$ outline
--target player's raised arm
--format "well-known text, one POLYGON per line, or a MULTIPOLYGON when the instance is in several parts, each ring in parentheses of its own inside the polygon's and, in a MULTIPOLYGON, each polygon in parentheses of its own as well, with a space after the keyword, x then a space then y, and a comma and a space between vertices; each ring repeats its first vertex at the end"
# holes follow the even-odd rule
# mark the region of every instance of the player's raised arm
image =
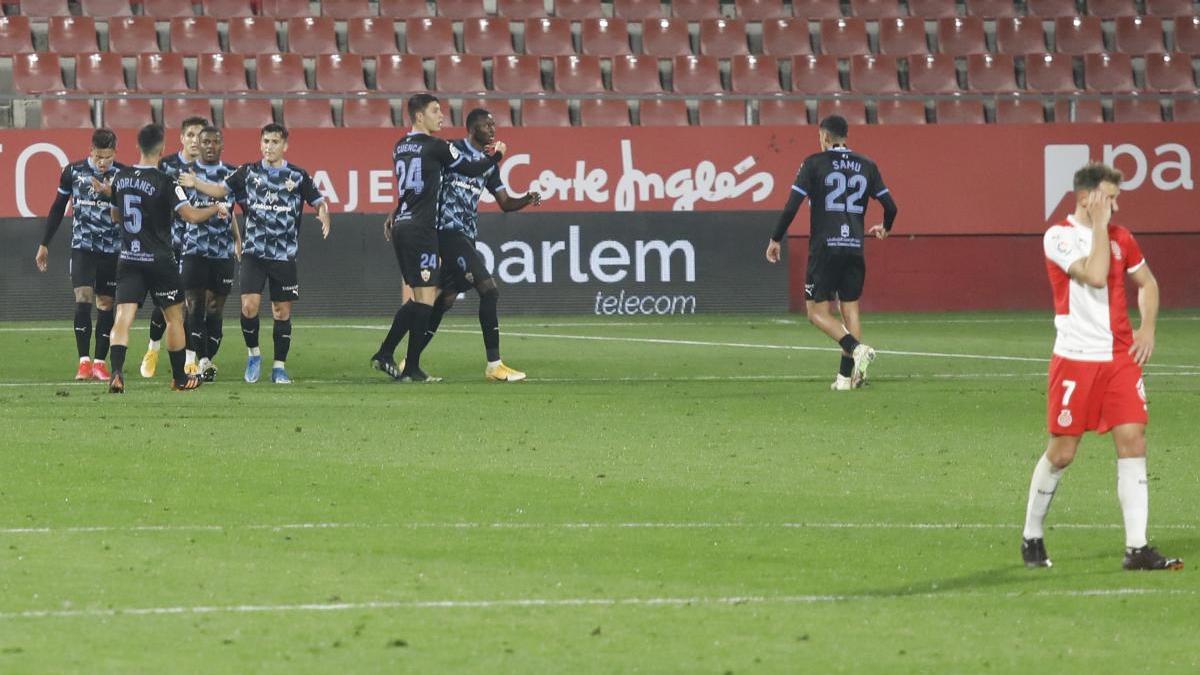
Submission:
POLYGON ((1077 200, 1076 219, 1092 227, 1092 243, 1088 256, 1072 263, 1067 270, 1071 278, 1096 288, 1105 288, 1109 274, 1111 253, 1108 227, 1112 213, 1116 208, 1116 198, 1119 193, 1119 184, 1109 180, 1101 180, 1098 186, 1086 191, 1079 190, 1077 200))
POLYGON ((499 164, 506 149, 506 145, 502 142, 497 142, 493 147, 494 153, 477 159, 469 159, 446 141, 440 140, 435 149, 436 156, 447 169, 468 177, 479 177, 495 166, 499 164))
POLYGON ((224 202, 205 207, 196 207, 190 204, 182 186, 176 185, 172 194, 174 198, 174 208, 181 218, 190 223, 196 224, 204 222, 219 214, 224 218, 229 217, 229 211, 224 202))
POLYGON ((177 180, 178 184, 186 188, 194 189, 199 192, 214 199, 223 199, 227 197, 231 191, 230 187, 224 183, 212 183, 196 176, 191 172, 185 172, 180 174, 177 180))

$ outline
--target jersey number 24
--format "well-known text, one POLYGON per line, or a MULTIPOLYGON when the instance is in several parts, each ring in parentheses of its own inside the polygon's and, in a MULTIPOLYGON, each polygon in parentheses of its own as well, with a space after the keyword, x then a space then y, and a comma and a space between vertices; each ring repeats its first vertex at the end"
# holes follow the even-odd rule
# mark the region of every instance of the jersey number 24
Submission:
POLYGON ((422 172, 422 159, 417 156, 406 161, 402 159, 396 162, 395 169, 398 191, 401 196, 409 190, 419 194, 423 191, 424 186, 422 172))

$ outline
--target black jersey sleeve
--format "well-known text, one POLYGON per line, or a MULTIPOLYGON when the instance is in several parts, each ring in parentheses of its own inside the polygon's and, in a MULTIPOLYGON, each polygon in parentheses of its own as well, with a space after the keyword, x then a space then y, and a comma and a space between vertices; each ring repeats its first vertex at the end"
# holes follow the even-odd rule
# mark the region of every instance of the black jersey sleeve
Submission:
POLYGON ((74 169, 72 164, 67 164, 61 173, 57 193, 64 195, 70 196, 72 192, 74 176, 74 169))
POLYGON ((173 180, 168 179, 165 183, 167 197, 173 211, 177 211, 182 207, 190 204, 186 191, 183 187, 173 180))
POLYGON ((245 199, 245 192, 248 169, 248 165, 243 165, 239 167, 223 181, 233 199, 237 201, 241 201, 245 199))
POLYGON ((500 176, 498 170, 490 172, 485 179, 484 186, 495 197, 499 192, 507 190, 500 176))
POLYGON ((872 197, 879 201, 884 210, 884 219, 883 226, 885 230, 890 232, 898 212, 898 208, 889 190, 883 180, 877 165, 872 165, 869 181, 869 190, 872 197))
POLYGON ((41 245, 48 246, 61 224, 65 216, 66 210, 71 197, 69 193, 64 193, 59 190, 48 214, 45 223, 45 228, 42 240, 41 245))
POLYGON ((304 201, 310 205, 315 207, 323 201, 324 197, 316 187, 314 182, 309 174, 305 171, 299 185, 299 192, 304 201))
POLYGON ((438 139, 433 151, 435 158, 439 160, 444 168, 469 177, 475 177, 482 176, 486 171, 500 162, 501 154, 497 153, 474 160, 469 159, 445 140, 438 139))
POLYGON ((789 198, 771 237, 772 241, 781 242, 799 210, 811 187, 812 177, 812 161, 806 161, 802 166, 794 182, 789 191, 789 198))

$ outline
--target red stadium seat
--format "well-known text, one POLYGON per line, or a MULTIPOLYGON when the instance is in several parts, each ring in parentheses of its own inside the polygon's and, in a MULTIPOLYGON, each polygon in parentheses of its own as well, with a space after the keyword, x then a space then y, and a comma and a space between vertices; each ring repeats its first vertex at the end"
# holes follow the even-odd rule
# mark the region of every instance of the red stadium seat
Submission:
POLYGON ((32 33, 29 17, 18 15, 12 16, 0 16, 0 55, 24 54, 33 52, 32 33))
POLYGON ((1133 0, 1087 0, 1087 13, 1104 19, 1114 19, 1120 17, 1130 17, 1137 16, 1138 12, 1135 4, 1133 0))
POLYGON ((921 100, 881 99, 876 103, 877 120, 880 125, 917 125, 926 123, 926 116, 925 105, 921 100))
POLYGON ((879 53, 895 56, 908 56, 925 54, 929 53, 923 20, 919 18, 894 18, 881 20, 879 24, 879 53))
POLYGON ((427 57, 446 55, 457 53, 451 20, 440 17, 426 17, 406 19, 404 29, 407 52, 427 57))
POLYGON ((915 17, 921 17, 927 20, 936 19, 949 19, 957 16, 957 6, 955 0, 908 0, 909 14, 915 17))
POLYGON ((529 127, 567 127, 571 126, 568 102, 561 99, 552 99, 536 98, 534 99, 523 99, 521 107, 522 126, 529 127))
POLYGON ((712 127, 717 126, 748 126, 745 101, 725 99, 708 99, 699 101, 698 108, 698 121, 700 126, 712 127))
POLYGON ((1200 89, 1194 78, 1191 59, 1184 55, 1178 54, 1152 54, 1145 57, 1146 89, 1151 91, 1168 92, 1195 92, 1200 89))
POLYGON ((374 17, 378 14, 367 0, 321 0, 321 15, 341 21, 362 18, 374 17))
POLYGON ((1002 19, 1013 18, 1017 16, 1014 0, 966 0, 966 7, 968 16, 974 16, 987 19, 1002 19))
POLYGON ((508 101, 504 99, 465 99, 463 100, 452 100, 451 105, 454 116, 455 125, 461 127, 465 125, 465 116, 477 108, 483 108, 492 114, 498 127, 513 127, 511 107, 508 101))
POLYGON ((825 19, 820 22, 820 40, 822 53, 842 57, 847 57, 869 53, 868 41, 865 22, 858 18, 847 18, 843 19, 825 19))
POLYGON ((1200 99, 1179 99, 1174 102, 1173 115, 1174 122, 1200 122, 1200 99))
POLYGON ((137 129, 154 121, 150 100, 144 99, 115 98, 104 101, 101 106, 101 124, 107 127, 119 129, 137 129))
POLYGON ((601 99, 585 99, 580 102, 579 110, 581 126, 590 127, 624 127, 631 126, 629 111, 625 100, 601 99))
POLYGON ((455 21, 459 21, 471 18, 477 18, 486 16, 483 0, 438 0, 435 4, 438 16, 445 17, 455 21))
POLYGON ((614 93, 635 95, 642 94, 655 94, 663 91, 659 76, 658 61, 652 57, 630 55, 612 59, 612 83, 614 93))
POLYGON ((738 17, 747 21, 764 21, 791 17, 791 13, 784 7, 782 0, 735 0, 735 10, 738 17))
POLYGON ((737 19, 711 19, 700 22, 700 53, 704 55, 715 56, 719 58, 726 58, 739 55, 749 54, 746 26, 744 21, 737 19))
POLYGON ((842 116, 850 125, 863 125, 867 123, 865 104, 861 100, 853 101, 839 98, 819 100, 817 110, 817 119, 818 123, 825 118, 832 115, 842 116))
POLYGON ((425 91, 427 87, 422 59, 418 56, 392 54, 380 56, 377 61, 376 74, 376 83, 377 89, 383 92, 400 93, 407 93, 425 91))
POLYGON ((1081 17, 1060 18, 1055 21, 1055 33, 1056 51, 1063 54, 1080 55, 1104 52, 1103 32, 1100 19, 1096 17, 1085 16, 1081 17))
POLYGON ((1000 124, 1039 124, 1045 122, 1045 114, 1041 100, 1036 98, 1006 97, 996 101, 996 122, 1000 124))
MULTIPOLYGON (((483 78, 483 66, 481 58, 477 55, 463 55, 453 54, 436 57, 436 78, 437 90, 445 92, 481 92, 485 90, 483 78)), ((599 68, 597 63, 597 73, 599 68)))
POLYGON ((1192 0, 1145 0, 1147 14, 1162 17, 1184 17, 1194 14, 1192 0))
POLYGON ((145 16, 112 18, 108 23, 109 29, 109 51, 124 55, 136 55, 146 53, 160 52, 154 18, 145 16))
POLYGON ((280 20, 313 16, 309 0, 257 0, 260 14, 266 17, 272 17, 280 20))
POLYGON ((868 54, 860 54, 852 57, 850 61, 850 88, 852 92, 874 95, 901 93, 898 76, 898 66, 896 58, 884 55, 877 56, 868 54))
POLYGON ((810 55, 794 57, 792 71, 792 88, 794 92, 817 95, 838 93, 843 91, 840 81, 837 58, 832 56, 817 56, 810 55))
POLYGON ((982 102, 977 100, 966 100, 957 98, 936 101, 935 108, 937 123, 942 124, 984 124, 986 120, 982 102))
POLYGON ((959 88, 956 73, 956 67, 954 57, 942 54, 936 55, 914 56, 909 59, 909 88, 913 93, 928 94, 944 94, 957 92, 959 88))
POLYGON ((600 0, 556 0, 554 4, 555 16, 570 20, 578 20, 603 17, 600 0))
POLYGON ((614 17, 631 21, 640 21, 652 19, 664 18, 661 3, 657 0, 613 0, 614 17))
POLYGON ((602 82, 600 62, 597 57, 572 55, 555 57, 554 70, 555 90, 560 93, 575 94, 587 94, 604 93, 604 88, 602 82))
POLYGON ((248 88, 244 56, 237 54, 212 53, 199 55, 197 63, 197 89, 202 92, 223 93, 247 91, 248 88))
POLYGON ((132 13, 129 0, 80 0, 81 12, 83 16, 102 18, 125 16, 130 16, 132 13))
POLYGON ((785 18, 764 21, 762 25, 763 54, 781 57, 813 54, 807 20, 802 18, 792 19, 785 18))
POLYGON ((1029 90, 1044 93, 1065 93, 1079 91, 1074 79, 1072 61, 1070 57, 1059 54, 1030 54, 1025 59, 1026 85, 1029 90))
POLYGON ((582 48, 582 54, 603 57, 611 57, 631 54, 630 43, 626 22, 621 19, 600 18, 583 20, 581 28, 582 48))
POLYGON ((254 14, 253 7, 250 0, 203 0, 203 7, 204 15, 219 19, 226 19, 238 17, 248 17, 254 14))
POLYGON ((321 54, 338 53, 334 20, 328 17, 300 17, 289 19, 287 23, 288 51, 305 56, 313 56, 321 54))
POLYGON ((290 128, 332 128, 334 125, 331 101, 327 99, 297 98, 288 98, 283 101, 283 123, 290 128))
POLYGON ((1026 0, 1027 12, 1031 17, 1036 17, 1044 19, 1051 19, 1075 16, 1079 14, 1074 0, 1026 0))
POLYGON ((179 54, 173 53, 154 53, 138 55, 136 68, 137 86, 138 91, 158 93, 185 93, 191 91, 187 85, 183 59, 179 54))
POLYGON ((308 91, 302 57, 297 54, 288 53, 286 54, 261 54, 255 57, 257 76, 257 89, 264 92, 279 93, 299 93, 308 91))
MULTIPOLYGON (((542 82, 539 57, 527 56, 508 55, 495 58, 493 64, 493 90, 500 93, 518 94, 542 93, 544 89, 542 82)), ((614 82, 616 77, 616 66, 614 62, 614 82)))
POLYGON ((142 14, 158 20, 167 20, 175 18, 193 17, 195 13, 191 0, 141 0, 142 14))
POLYGON ((371 56, 398 53, 395 29, 395 20, 389 17, 369 17, 352 19, 347 22, 347 44, 349 52, 365 56, 371 56))
POLYGON ((13 84, 15 91, 27 94, 39 94, 51 92, 60 92, 66 90, 63 80, 60 60, 57 53, 28 53, 13 55, 13 84))
POLYGON ((782 93, 779 65, 774 56, 744 55, 733 58, 731 64, 731 89, 734 93, 745 94, 767 94, 782 93))
POLYGON ((1135 91, 1132 64, 1129 55, 1117 53, 1113 54, 1105 53, 1103 54, 1090 54, 1084 57, 1085 84, 1088 91, 1111 93, 1123 93, 1135 91))
POLYGON ((164 99, 162 110, 162 123, 168 129, 178 129, 184 120, 190 117, 201 117, 207 120, 214 120, 210 101, 205 99, 187 98, 188 99, 171 97, 164 99))
POLYGON ((792 0, 793 14, 796 18, 811 20, 837 19, 843 17, 839 3, 835 0, 792 0))
POLYGON ((387 99, 356 97, 343 100, 342 117, 342 126, 348 128, 387 128, 395 126, 391 105, 387 99))
POLYGON ((968 89, 972 91, 990 93, 1014 93, 1018 91, 1015 69, 1015 63, 1012 55, 1002 54, 975 54, 967 57, 967 75, 968 89))
POLYGON ((1054 122, 1059 123, 1101 123, 1105 122, 1101 102, 1097 100, 1060 100, 1055 105, 1054 122))
POLYGON ((640 102, 640 126, 654 127, 671 126, 689 126, 689 118, 686 103, 681 100, 645 99, 640 102))
POLYGON ((956 17, 939 19, 937 26, 937 37, 940 52, 958 57, 985 53, 987 50, 983 20, 977 17, 956 17))
POLYGON ((1165 52, 1163 25, 1162 20, 1157 17, 1122 17, 1115 20, 1115 43, 1116 51, 1131 54, 1160 54, 1165 52))
POLYGON ((211 17, 199 16, 193 17, 175 18, 171 20, 169 32, 171 51, 183 54, 201 54, 216 53, 221 51, 216 20, 211 17))
POLYGON ((237 98, 224 100, 223 119, 223 126, 227 128, 248 128, 257 129, 274 122, 271 101, 264 99, 250 99, 237 98))
POLYGON ((353 54, 323 54, 316 58, 315 72, 316 80, 316 90, 322 92, 359 92, 367 90, 364 74, 364 64, 361 56, 353 54))
POLYGON ((1035 17, 1014 17, 997 20, 996 33, 997 52, 1006 54, 1019 55, 1030 53, 1041 53, 1047 51, 1045 36, 1041 21, 1035 17))
POLYGON ((720 18, 721 14, 718 0, 674 0, 671 4, 672 17, 689 21, 697 21, 720 18))
POLYGON ((229 20, 228 28, 229 52, 246 55, 255 55, 279 53, 279 46, 275 19, 258 17, 236 17, 229 20))
POLYGON ((49 98, 40 101, 41 129, 93 128, 92 112, 90 102, 84 99, 67 99, 49 98))
POLYGON ((432 16, 425 0, 379 0, 378 7, 380 16, 398 19, 423 18, 432 16))
POLYGON ((570 55, 575 53, 571 35, 570 23, 567 19, 556 18, 526 19, 524 35, 526 54, 544 57, 561 56, 570 55))
POLYGON ((19 4, 20 15, 26 16, 35 19, 40 19, 59 16, 70 16, 70 11, 67 0, 25 0, 19 4))
POLYGON ((1188 17, 1183 15, 1175 20, 1174 27, 1175 51, 1193 55, 1200 55, 1200 15, 1188 17))
POLYGON ((807 105, 805 101, 794 99, 765 98, 758 101, 758 124, 764 126, 800 126, 808 123, 807 105))
POLYGON ((1163 121, 1162 107, 1159 101, 1155 99, 1121 99, 1113 101, 1113 121, 1120 123, 1155 123, 1163 121))
POLYGON ((49 22, 48 29, 48 45, 49 51, 60 54, 89 53, 99 51, 95 20, 90 17, 52 17, 49 22))
POLYGON ((869 20, 877 20, 906 16, 897 0, 850 0, 851 16, 869 20))
POLYGON ((544 5, 543 0, 498 0, 497 5, 498 14, 509 19, 521 21, 532 18, 539 18, 547 16, 544 5))
POLYGON ((120 55, 108 52, 102 53, 80 54, 75 58, 76 72, 76 82, 75 89, 82 92, 101 94, 126 92, 130 89, 126 83, 120 55))
POLYGON ((718 62, 715 57, 703 56, 680 56, 673 59, 673 90, 678 93, 694 95, 720 93, 724 91, 721 83, 718 62))
POLYGON ((642 30, 643 48, 643 54, 664 58, 670 58, 692 54, 687 24, 682 20, 658 19, 644 21, 642 30))
POLYGON ((509 19, 502 17, 483 17, 463 20, 464 52, 479 55, 484 57, 508 55, 514 53, 509 19))

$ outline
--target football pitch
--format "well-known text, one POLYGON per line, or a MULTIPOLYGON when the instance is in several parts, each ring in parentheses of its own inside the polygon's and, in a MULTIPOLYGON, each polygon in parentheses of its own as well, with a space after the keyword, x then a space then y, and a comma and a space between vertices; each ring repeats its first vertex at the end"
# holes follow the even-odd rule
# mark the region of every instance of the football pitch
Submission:
MULTIPOLYGON (((167 390, 165 354, 152 382, 135 374, 146 340, 144 315, 130 342, 128 394, 109 397, 100 383, 75 384, 71 323, 0 323, 0 672, 469 673, 1190 672, 1199 670, 1200 583, 1198 419, 1200 408, 1200 314, 1168 313, 1160 319, 1155 356, 1146 370, 1150 405, 1151 542, 1190 565, 1179 573, 1123 573, 1123 538, 1111 439, 1088 436, 1059 490, 1046 531, 1053 569, 1026 570, 1018 549, 1030 473, 1045 444, 1045 369, 1054 335, 1050 313, 867 315, 866 339, 880 350, 869 388, 831 393, 838 357, 830 342, 796 315, 624 320, 513 317, 503 322, 505 361, 531 377, 518 384, 486 384, 478 326, 469 312, 451 314, 422 362, 443 384, 394 384, 366 364, 385 329, 385 318, 307 320, 300 311, 295 324, 289 386, 241 382, 244 354, 235 320, 227 319, 218 382, 186 395, 167 390)), ((264 322, 264 358, 270 358, 269 320, 264 322)))

